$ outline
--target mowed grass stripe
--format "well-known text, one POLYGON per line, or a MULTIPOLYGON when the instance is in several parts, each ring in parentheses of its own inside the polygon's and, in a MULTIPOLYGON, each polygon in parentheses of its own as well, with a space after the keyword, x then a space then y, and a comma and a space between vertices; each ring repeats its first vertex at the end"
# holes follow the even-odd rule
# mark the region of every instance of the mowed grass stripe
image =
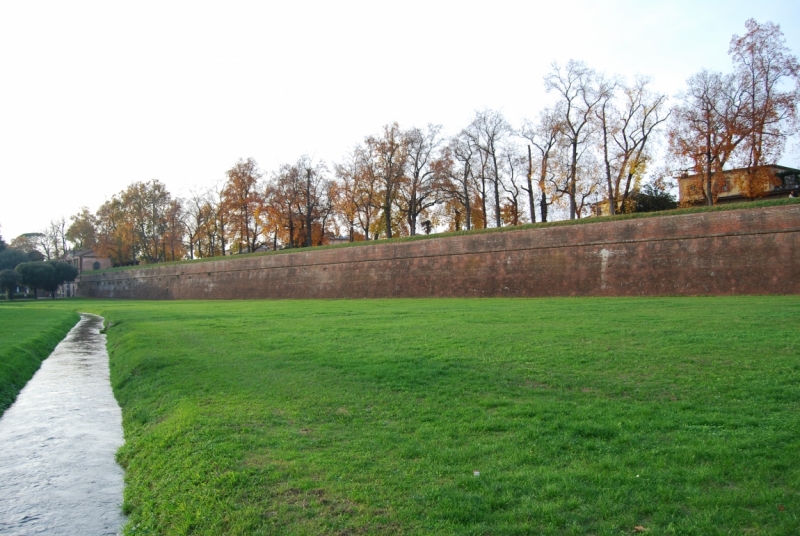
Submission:
POLYGON ((563 299, 480 299, 198 302, 82 302, 80 306, 103 315, 114 324, 108 330, 113 385, 124 412, 126 443, 118 457, 126 470, 129 534, 618 534, 643 526, 653 534, 796 534, 800 529, 800 406, 800 358, 796 334, 800 308, 799 297, 727 297, 723 298, 563 299))

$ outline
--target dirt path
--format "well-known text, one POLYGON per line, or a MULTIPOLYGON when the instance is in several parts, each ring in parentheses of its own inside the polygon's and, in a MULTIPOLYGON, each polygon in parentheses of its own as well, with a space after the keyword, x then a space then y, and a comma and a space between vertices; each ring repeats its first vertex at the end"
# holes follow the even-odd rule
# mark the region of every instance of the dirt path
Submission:
POLYGON ((102 317, 82 313, 81 320, 43 363, 40 369, 20 393, 17 399, 0 420, 0 534, 26 535, 31 534, 66 535, 115 535, 126 521, 121 512, 123 473, 113 456, 123 442, 121 411, 111 391, 105 336, 99 333, 103 321, 102 317))

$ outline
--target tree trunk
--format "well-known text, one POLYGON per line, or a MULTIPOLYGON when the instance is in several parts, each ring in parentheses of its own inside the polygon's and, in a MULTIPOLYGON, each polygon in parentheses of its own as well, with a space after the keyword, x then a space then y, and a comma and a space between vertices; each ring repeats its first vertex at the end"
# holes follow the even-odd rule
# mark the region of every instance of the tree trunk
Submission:
POLYGON ((547 206, 546 181, 549 156, 546 152, 543 156, 539 180, 539 187, 541 192, 540 209, 542 222, 547 222, 548 213, 547 206))
POLYGON ((608 154, 608 135, 605 117, 605 109, 603 112, 603 142, 604 160, 607 184, 609 207, 609 215, 613 216, 616 212, 615 208, 616 196, 614 191, 611 173, 611 169, 608 154))
POLYGON ((386 233, 388 239, 392 239, 391 220, 391 191, 387 187, 387 192, 386 201, 383 208, 385 217, 386 233))
POLYGON ((409 202, 407 222, 409 224, 410 234, 411 236, 415 236, 416 232, 416 221, 417 217, 416 210, 416 192, 412 192, 411 198, 409 202))
POLYGON ((577 139, 572 142, 572 155, 568 188, 568 193, 570 204, 569 208, 570 214, 570 220, 576 219, 577 212, 576 195, 576 185, 577 163, 577 139))
POLYGON ((540 202, 541 220, 543 222, 547 222, 547 211, 548 213, 547 206, 547 199, 546 194, 543 190, 542 195, 540 202))
POLYGON ((466 229, 471 231, 471 204, 467 179, 465 175, 464 184, 464 193, 466 216, 466 229))
POLYGON ((385 219, 386 233, 387 239, 392 239, 391 220, 391 208, 385 205, 384 209, 385 219))
POLYGON ((309 209, 306 215, 306 247, 311 247, 313 239, 311 210, 309 209))
POLYGON ((482 185, 481 198, 482 213, 483 219, 483 227, 484 229, 488 228, 488 221, 486 203, 486 197, 485 192, 486 194, 485 184, 486 180, 483 176, 481 180, 482 185))
POLYGON ((532 160, 531 147, 532 146, 528 145, 528 174, 527 172, 528 197, 530 210, 531 222, 534 223, 536 222, 535 215, 535 208, 534 197, 532 191, 533 190, 532 183, 532 176, 533 172, 532 167, 532 160))
POLYGON ((494 178, 493 182, 494 184, 495 206, 496 214, 495 212, 496 226, 498 228, 502 226, 501 221, 500 206, 499 183, 500 180, 496 158, 494 148, 492 150, 492 156, 494 171, 494 178))

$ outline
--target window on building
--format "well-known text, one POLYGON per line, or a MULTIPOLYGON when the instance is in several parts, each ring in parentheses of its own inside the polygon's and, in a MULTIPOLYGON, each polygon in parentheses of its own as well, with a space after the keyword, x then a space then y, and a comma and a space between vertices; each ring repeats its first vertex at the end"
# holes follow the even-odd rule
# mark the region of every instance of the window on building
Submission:
POLYGON ((800 187, 800 178, 795 174, 787 174, 782 176, 783 188, 788 189, 795 189, 800 187))
POLYGON ((99 270, 101 266, 101 265, 99 261, 95 261, 93 264, 93 270, 99 270))

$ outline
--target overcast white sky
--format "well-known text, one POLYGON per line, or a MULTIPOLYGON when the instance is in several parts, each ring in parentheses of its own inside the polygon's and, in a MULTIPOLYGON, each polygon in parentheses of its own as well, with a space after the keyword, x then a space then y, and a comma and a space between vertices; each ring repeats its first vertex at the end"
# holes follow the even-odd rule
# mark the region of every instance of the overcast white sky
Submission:
MULTIPOLYGON (((75 214, 84 204, 92 210, 134 181, 158 178, 176 195, 214 185, 240 157, 254 157, 266 172, 306 154, 335 163, 355 144, 393 120, 404 127, 442 124, 449 134, 465 126, 477 108, 499 108, 513 124, 534 116, 550 101, 541 82, 552 61, 582 60, 597 70, 632 77, 636 72, 652 76, 657 89, 674 96, 689 76, 703 68, 730 71, 728 47, 732 33, 742 34, 748 17, 780 24, 792 52, 800 55, 800 4, 795 0, 616 0, 506 1, 383 1, 205 2, 201 1, 51 2, 0 0, 0 232, 7 241, 21 233, 42 230, 51 219, 75 214)), ((781 163, 798 166, 800 154, 787 154, 781 163)))

